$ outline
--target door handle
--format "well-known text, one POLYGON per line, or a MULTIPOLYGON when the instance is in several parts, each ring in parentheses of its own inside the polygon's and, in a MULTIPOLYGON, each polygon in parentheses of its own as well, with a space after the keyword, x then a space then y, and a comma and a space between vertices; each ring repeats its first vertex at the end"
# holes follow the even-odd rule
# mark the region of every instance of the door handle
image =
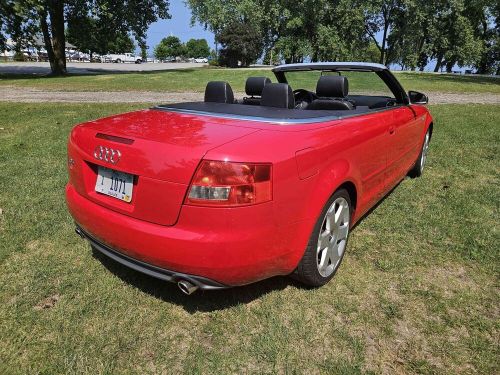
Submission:
POLYGON ((395 133, 395 128, 394 126, 390 126, 389 129, 389 134, 391 134, 391 135, 395 133))

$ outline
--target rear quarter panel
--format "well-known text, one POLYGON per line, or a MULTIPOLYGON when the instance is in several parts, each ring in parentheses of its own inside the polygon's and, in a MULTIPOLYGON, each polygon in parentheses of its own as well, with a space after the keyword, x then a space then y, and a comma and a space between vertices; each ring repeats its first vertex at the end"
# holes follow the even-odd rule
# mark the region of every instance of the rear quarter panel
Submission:
POLYGON ((211 150, 205 155, 205 159, 238 161, 239 162, 273 162, 273 218, 278 238, 290 249, 290 269, 294 268, 302 256, 314 225, 327 201, 339 186, 346 182, 351 182, 357 189, 358 203, 353 217, 356 221, 379 197, 374 193, 370 196, 366 191, 362 176, 377 175, 377 191, 383 190, 383 169, 380 165, 380 158, 376 161, 376 155, 383 151, 372 142, 382 138, 386 128, 378 113, 335 121, 327 123, 303 125, 278 125, 262 124, 259 128, 263 130, 211 150), (290 234, 290 227, 300 228, 299 233, 290 234))

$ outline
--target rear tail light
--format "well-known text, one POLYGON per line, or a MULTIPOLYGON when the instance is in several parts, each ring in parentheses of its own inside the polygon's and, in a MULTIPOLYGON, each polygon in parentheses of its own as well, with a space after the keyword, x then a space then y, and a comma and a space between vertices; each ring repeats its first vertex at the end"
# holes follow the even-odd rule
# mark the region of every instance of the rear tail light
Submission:
POLYGON ((190 205, 211 206, 219 206, 230 207, 256 204, 271 201, 272 195, 271 164, 240 163, 219 161, 202 161, 195 173, 185 203, 190 205))

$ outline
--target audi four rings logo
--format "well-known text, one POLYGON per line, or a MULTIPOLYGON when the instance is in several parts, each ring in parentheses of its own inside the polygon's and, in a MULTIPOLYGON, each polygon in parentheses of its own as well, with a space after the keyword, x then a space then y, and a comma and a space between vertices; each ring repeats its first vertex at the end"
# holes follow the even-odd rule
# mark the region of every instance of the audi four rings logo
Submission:
POLYGON ((110 148, 101 146, 96 146, 96 147, 94 151, 94 157, 99 160, 107 162, 112 164, 116 164, 120 161, 121 155, 121 151, 110 148))

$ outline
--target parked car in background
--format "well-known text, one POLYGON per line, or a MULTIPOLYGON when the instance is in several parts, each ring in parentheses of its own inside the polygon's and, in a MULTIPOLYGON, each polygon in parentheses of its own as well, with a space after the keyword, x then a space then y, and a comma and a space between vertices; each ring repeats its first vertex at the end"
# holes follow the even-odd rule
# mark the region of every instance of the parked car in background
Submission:
POLYGON ((0 55, 1 60, 6 61, 10 61, 14 59, 15 52, 12 50, 4 50, 0 55))
POLYGON ((242 285, 278 275, 290 275, 308 285, 317 287, 325 284, 334 276, 344 256, 349 233, 353 226, 407 175, 418 177, 424 171, 434 120, 426 107, 427 95, 413 91, 406 92, 393 74, 384 65, 365 63, 313 63, 284 65, 273 68, 277 84, 266 77, 248 77, 245 86, 246 95, 237 101, 228 82, 214 81, 207 84, 203 101, 161 105, 154 108, 109 117, 74 126, 68 144, 69 182, 66 187, 67 204, 76 224, 77 233, 88 240, 94 249, 122 264, 160 279, 175 282, 184 293, 190 294, 197 289, 214 289, 242 285))
POLYGON ((104 56, 103 57, 103 62, 124 63, 132 63, 141 64, 142 62, 142 57, 131 53, 125 53, 123 54, 108 54, 104 56))
POLYGON ((208 63, 208 59, 206 58, 200 58, 202 57, 194 59, 194 62, 197 63, 208 63))

